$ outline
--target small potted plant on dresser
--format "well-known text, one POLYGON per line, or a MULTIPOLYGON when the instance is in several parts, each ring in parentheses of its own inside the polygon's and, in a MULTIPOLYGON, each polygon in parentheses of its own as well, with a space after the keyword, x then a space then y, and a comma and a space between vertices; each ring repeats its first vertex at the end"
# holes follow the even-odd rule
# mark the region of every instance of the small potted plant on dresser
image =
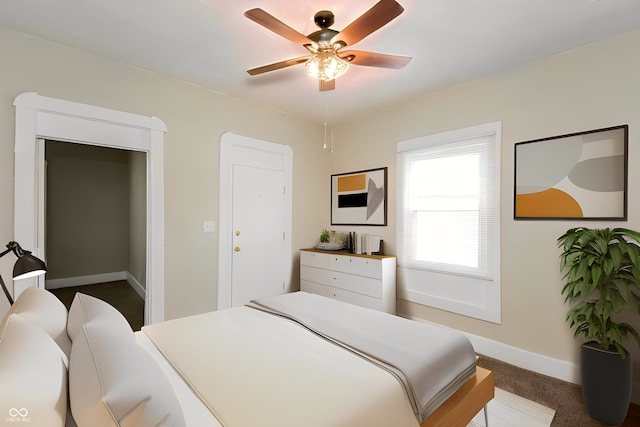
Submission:
POLYGON ((580 227, 570 229, 557 240, 561 252, 560 259, 566 283, 561 291, 570 307, 566 319, 571 328, 575 328, 574 337, 582 336, 587 340, 581 347, 581 367, 583 395, 590 416, 609 425, 619 425, 624 422, 631 398, 632 374, 632 362, 628 351, 623 345, 633 337, 640 345, 640 337, 632 325, 614 320, 615 315, 625 309, 638 313, 640 299, 636 294, 640 289, 640 233, 624 228, 592 229, 580 227))

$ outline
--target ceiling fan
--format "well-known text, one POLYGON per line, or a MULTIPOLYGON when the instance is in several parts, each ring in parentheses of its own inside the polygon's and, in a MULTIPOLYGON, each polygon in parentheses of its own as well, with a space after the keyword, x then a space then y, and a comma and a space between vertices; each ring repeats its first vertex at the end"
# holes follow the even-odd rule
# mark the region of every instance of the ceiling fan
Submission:
POLYGON ((243 14, 248 18, 277 34, 295 43, 303 46, 309 51, 307 55, 251 69, 247 71, 249 75, 253 76, 295 65, 305 63, 305 72, 312 77, 318 78, 321 92, 335 89, 335 79, 346 72, 350 64, 358 65, 397 69, 401 68, 411 61, 412 57, 385 54, 356 50, 341 50, 347 46, 352 46, 391 21, 403 12, 404 8, 394 0, 381 0, 340 32, 329 28, 334 22, 334 14, 330 11, 324 10, 317 12, 314 16, 314 22, 321 29, 306 36, 300 33, 260 8, 248 10, 243 14))

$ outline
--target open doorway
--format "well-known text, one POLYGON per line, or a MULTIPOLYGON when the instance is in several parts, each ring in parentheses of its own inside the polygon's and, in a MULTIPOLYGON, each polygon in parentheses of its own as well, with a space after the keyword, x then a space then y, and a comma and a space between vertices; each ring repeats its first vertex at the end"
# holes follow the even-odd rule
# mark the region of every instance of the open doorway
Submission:
POLYGON ((69 308, 76 291, 95 296, 108 302, 123 314, 134 330, 140 330, 144 321, 144 303, 146 283, 146 154, 142 152, 47 140, 44 147, 45 163, 45 248, 48 270, 44 287, 51 291, 69 308))
MULTIPOLYGON (((146 290, 144 324, 150 324, 164 320, 164 215, 163 144, 166 127, 160 119, 42 96, 28 91, 18 96, 14 101, 16 113, 15 147, 14 212, 14 239, 41 259, 47 261, 44 239, 45 231, 44 204, 44 153, 45 139, 88 145, 138 151, 145 154, 147 191, 146 196, 146 290)), ((37 278, 21 280, 13 283, 13 295, 16 299, 28 286, 46 287, 42 275, 37 278)))

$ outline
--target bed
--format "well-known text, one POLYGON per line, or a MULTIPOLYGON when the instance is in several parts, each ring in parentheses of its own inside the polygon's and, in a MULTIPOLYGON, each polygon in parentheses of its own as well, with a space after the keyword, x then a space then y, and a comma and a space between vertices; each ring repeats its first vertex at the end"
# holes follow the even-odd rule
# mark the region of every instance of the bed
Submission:
POLYGON ((0 413, 27 419, 34 426, 142 426, 146 425, 197 426, 405 426, 465 426, 493 397, 493 373, 475 366, 474 350, 461 334, 301 292, 255 301, 245 306, 148 325, 135 334, 114 308, 95 298, 78 293, 68 313, 51 301, 49 292, 35 288, 23 292, 0 325, 0 413), (43 377, 52 391, 34 397, 33 390, 43 389, 43 377), (454 352, 446 352, 437 342, 452 342, 454 352), (429 348, 436 349, 426 358, 413 357, 429 348), (32 350, 37 341, 38 352, 25 357, 25 348, 32 350), (16 345, 24 335, 29 337, 30 345, 16 345), (25 380, 25 371, 33 371, 33 380, 25 380))

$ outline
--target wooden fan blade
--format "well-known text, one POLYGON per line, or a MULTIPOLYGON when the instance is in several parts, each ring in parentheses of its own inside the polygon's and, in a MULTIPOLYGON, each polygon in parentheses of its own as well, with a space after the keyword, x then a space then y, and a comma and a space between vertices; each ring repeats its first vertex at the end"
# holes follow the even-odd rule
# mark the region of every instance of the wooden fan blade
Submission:
POLYGON ((304 56, 302 57, 294 58, 287 60, 263 66, 251 69, 246 72, 252 76, 276 70, 295 65, 306 62, 311 56, 304 56))
POLYGON ((322 91, 327 91, 334 90, 335 88, 335 79, 334 79, 326 81, 320 80, 319 81, 319 89, 322 93, 322 91))
POLYGON ((313 44, 315 42, 312 41, 304 35, 295 30, 260 8, 255 8, 245 12, 244 15, 255 22, 271 31, 299 45, 313 44))
POLYGON ((353 45, 375 31, 388 23, 403 12, 404 8, 394 0, 380 0, 379 2, 337 34, 332 40, 332 44, 342 42, 345 46, 349 45, 353 45))
POLYGON ((412 59, 413 57, 384 54, 365 51, 353 50, 349 50, 347 51, 339 51, 339 56, 349 62, 349 64, 387 68, 400 69, 407 65, 412 59))

